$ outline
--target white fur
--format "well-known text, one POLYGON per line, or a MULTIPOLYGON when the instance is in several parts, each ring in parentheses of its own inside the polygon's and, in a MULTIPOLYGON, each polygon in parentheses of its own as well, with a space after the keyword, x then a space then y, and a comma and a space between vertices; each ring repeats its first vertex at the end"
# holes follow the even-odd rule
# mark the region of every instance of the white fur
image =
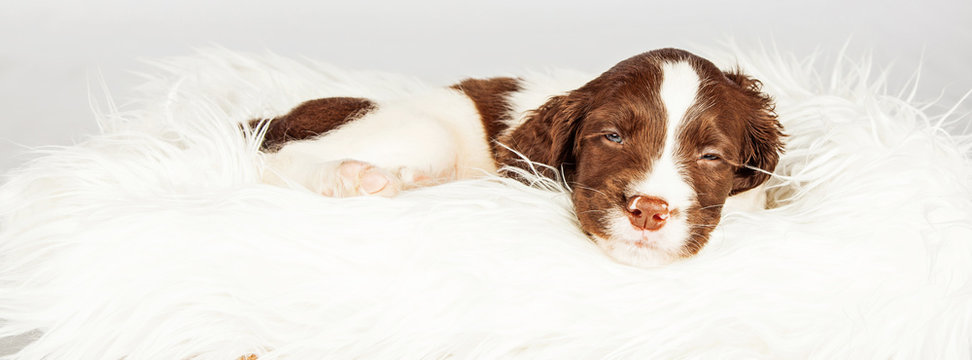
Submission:
POLYGON ((477 110, 471 99, 452 89, 430 89, 422 93, 394 100, 379 102, 376 109, 319 137, 288 143, 277 152, 266 155, 267 168, 265 177, 269 183, 282 184, 289 181, 312 189, 333 192, 339 185, 334 177, 319 174, 321 168, 326 172, 333 172, 335 163, 344 159, 363 161, 397 173, 403 172, 423 174, 438 182, 495 174, 496 169, 477 110))
POLYGON ((566 193, 532 189, 501 179, 462 181, 406 192, 393 199, 366 197, 339 199, 259 183, 261 166, 254 142, 241 139, 233 122, 283 111, 302 100, 331 95, 364 96, 384 102, 430 90, 421 83, 392 75, 349 71, 277 57, 208 51, 194 57, 158 61, 163 70, 145 85, 147 105, 136 112, 103 114, 101 121, 108 132, 76 146, 47 150, 48 155, 12 174, 0 191, 0 302, 0 337, 40 329, 44 334, 13 359, 233 359, 251 351, 264 359, 359 358, 546 358, 663 359, 760 358, 972 358, 972 210, 968 142, 945 134, 929 110, 883 92, 881 83, 866 78, 869 69, 846 61, 831 83, 821 83, 814 69, 789 57, 730 47, 707 55, 725 68, 737 63, 764 83, 788 132, 788 149, 767 189, 770 211, 727 212, 703 252, 687 260, 649 270, 614 262, 579 231, 566 193))
POLYGON ((595 236, 594 240, 608 255, 622 263, 642 267, 648 267, 668 264, 680 258, 681 250, 684 244, 684 239, 689 230, 683 221, 672 221, 657 231, 641 230, 637 229, 632 226, 627 216, 621 209, 613 208, 607 212, 608 229, 611 239, 595 236))

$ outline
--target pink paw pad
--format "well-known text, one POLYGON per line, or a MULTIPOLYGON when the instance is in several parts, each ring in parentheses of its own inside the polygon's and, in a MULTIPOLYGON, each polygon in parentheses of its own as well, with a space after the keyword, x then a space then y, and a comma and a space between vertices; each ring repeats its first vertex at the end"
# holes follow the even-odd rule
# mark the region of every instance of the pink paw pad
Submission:
POLYGON ((374 194, 379 192, 386 188, 389 185, 390 181, 388 178, 381 174, 373 172, 369 172, 361 176, 360 181, 360 189, 364 191, 369 194, 374 194))
POLYGON ((388 172, 383 170, 368 163, 354 160, 346 160, 339 165, 337 171, 344 188, 345 192, 344 196, 365 195, 376 195, 390 197, 396 195, 401 188, 400 181, 388 172))

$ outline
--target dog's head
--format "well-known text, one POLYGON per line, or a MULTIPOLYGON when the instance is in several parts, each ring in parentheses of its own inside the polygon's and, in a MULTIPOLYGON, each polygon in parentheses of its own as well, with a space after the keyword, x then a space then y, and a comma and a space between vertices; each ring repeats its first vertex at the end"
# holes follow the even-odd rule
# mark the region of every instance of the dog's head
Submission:
POLYGON ((774 114, 772 100, 760 91, 760 82, 737 71, 723 72, 709 61, 682 50, 663 49, 638 55, 623 61, 580 88, 552 99, 535 111, 523 130, 535 133, 535 143, 516 139, 517 146, 530 158, 560 169, 573 190, 573 202, 582 227, 609 255, 622 262, 643 266, 660 265, 694 254, 700 250, 719 221, 723 204, 729 196, 749 190, 764 182, 776 165, 782 146, 782 129, 774 114))

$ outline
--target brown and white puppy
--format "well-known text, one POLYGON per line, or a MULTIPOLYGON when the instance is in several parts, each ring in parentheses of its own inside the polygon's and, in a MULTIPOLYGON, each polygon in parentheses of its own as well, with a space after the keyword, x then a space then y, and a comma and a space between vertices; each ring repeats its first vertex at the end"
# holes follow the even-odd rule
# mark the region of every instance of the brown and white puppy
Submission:
POLYGON ((393 101, 377 102, 360 98, 328 98, 309 101, 269 123, 264 143, 268 155, 264 181, 275 184, 296 183, 328 196, 380 195, 391 196, 404 189, 494 173, 502 166, 529 167, 522 157, 558 169, 571 190, 574 207, 583 230, 612 257, 621 262, 642 266, 660 265, 698 253, 717 224, 726 199, 762 184, 776 165, 782 146, 782 129, 774 114, 772 100, 760 91, 760 82, 737 71, 724 72, 708 61, 683 50, 660 49, 626 59, 586 84, 576 79, 524 78, 467 79, 453 86, 393 101))

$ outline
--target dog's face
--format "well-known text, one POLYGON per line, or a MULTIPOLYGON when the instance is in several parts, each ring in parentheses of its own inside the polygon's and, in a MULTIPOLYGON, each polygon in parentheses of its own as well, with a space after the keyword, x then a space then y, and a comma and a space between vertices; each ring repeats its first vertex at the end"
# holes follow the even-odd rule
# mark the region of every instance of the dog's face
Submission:
POLYGON ((772 172, 781 150, 781 128, 773 112, 771 100, 759 91, 759 82, 738 73, 725 73, 706 60, 681 50, 665 49, 639 55, 622 62, 581 88, 552 99, 535 113, 536 119, 548 126, 550 144, 547 163, 564 169, 564 175, 572 188, 575 210, 583 229, 610 255, 621 262, 642 266, 660 265, 694 254, 700 250, 719 221, 722 207, 728 196, 754 188, 769 177, 755 168, 772 172))

